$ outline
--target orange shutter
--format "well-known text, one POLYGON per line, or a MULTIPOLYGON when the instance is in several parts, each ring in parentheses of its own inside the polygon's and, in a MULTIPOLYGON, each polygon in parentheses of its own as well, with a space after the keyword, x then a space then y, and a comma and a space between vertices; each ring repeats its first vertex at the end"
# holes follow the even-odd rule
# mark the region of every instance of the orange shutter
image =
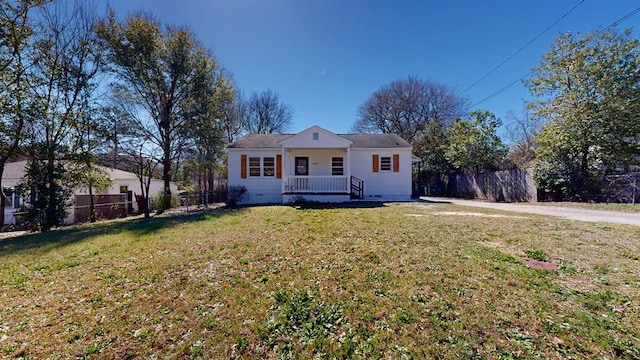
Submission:
POLYGON ((247 156, 245 155, 241 155, 241 178, 247 178, 247 156))
POLYGON ((399 158, 399 154, 394 154, 393 157, 393 172, 399 172, 399 165, 400 167, 399 158))
POLYGON ((282 155, 278 154, 276 157, 276 178, 282 178, 282 155))
POLYGON ((373 157, 373 172, 379 172, 379 155, 374 154, 373 157))

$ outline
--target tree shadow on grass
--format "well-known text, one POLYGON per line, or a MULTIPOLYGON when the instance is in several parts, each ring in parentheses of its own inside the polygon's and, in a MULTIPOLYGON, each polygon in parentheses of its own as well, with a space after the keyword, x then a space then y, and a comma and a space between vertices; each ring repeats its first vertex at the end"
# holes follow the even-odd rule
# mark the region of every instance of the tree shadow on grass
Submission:
POLYGON ((452 204, 452 202, 451 201, 443 200, 436 200, 432 198, 430 199, 419 198, 415 200, 415 201, 419 203, 434 204, 452 204))
POLYGON ((345 209, 368 208, 378 208, 387 206, 383 201, 360 201, 337 203, 330 203, 307 201, 303 201, 299 202, 295 202, 289 205, 298 210, 312 210, 335 209, 345 209))
POLYGON ((163 229, 175 227, 182 224, 208 220, 241 212, 243 208, 218 208, 218 209, 194 213, 183 213, 167 214, 150 218, 129 218, 60 228, 46 233, 33 233, 0 240, 0 256, 36 249, 43 252, 54 250, 71 244, 92 239, 99 236, 126 232, 138 236, 152 234, 163 229))

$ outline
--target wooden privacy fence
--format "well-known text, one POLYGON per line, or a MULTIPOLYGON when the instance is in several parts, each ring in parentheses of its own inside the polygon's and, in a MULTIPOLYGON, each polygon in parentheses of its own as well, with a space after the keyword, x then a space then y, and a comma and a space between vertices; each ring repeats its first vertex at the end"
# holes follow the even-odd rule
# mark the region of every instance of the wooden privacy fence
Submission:
POLYGON ((449 187, 450 195, 454 197, 478 199, 502 202, 537 202, 537 189, 531 170, 518 170, 520 169, 478 174, 462 174, 456 175, 450 178, 449 187))
MULTIPOLYGON (((126 198, 124 194, 117 194, 113 195, 94 195, 94 207, 97 219, 113 219, 127 216, 126 198)), ((74 210, 75 218, 75 222, 88 222, 90 218, 90 195, 75 195, 75 202, 74 210)))

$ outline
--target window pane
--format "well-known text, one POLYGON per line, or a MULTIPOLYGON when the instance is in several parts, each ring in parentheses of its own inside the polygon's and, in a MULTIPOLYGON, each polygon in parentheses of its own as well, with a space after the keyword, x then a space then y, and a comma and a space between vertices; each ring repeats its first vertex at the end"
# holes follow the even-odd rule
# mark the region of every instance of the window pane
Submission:
POLYGON ((275 159, 272 157, 267 157, 263 158, 263 176, 266 176, 273 177, 275 173, 275 159))
POLYGON ((380 160, 380 170, 383 171, 391 171, 391 157, 381 157, 380 160))
POLYGON ((249 175, 253 177, 259 177, 261 172, 260 163, 260 158, 258 157, 250 157, 249 160, 249 175))
POLYGON ((332 157, 332 175, 337 176, 344 175, 344 162, 342 157, 332 157))

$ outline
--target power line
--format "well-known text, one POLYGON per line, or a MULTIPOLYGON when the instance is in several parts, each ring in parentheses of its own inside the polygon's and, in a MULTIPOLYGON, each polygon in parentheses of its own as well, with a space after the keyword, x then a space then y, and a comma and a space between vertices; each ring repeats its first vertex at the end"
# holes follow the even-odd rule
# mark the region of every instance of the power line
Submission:
MULTIPOLYGON (((532 71, 512 82, 507 85, 472 105, 473 108, 480 104, 500 94, 512 86, 521 81, 532 75, 534 71, 532 71)), ((638 13, 640 13, 640 6, 625 15, 619 19, 613 22, 606 27, 599 31, 595 33, 595 37, 601 34, 605 31, 627 20, 638 13)))
POLYGON ((462 92, 463 94, 485 79, 508 62, 526 48, 538 39, 544 34, 570 14, 572 12, 584 2, 584 0, 582 0, 545 29, 510 56, 478 80, 468 87, 462 92))

